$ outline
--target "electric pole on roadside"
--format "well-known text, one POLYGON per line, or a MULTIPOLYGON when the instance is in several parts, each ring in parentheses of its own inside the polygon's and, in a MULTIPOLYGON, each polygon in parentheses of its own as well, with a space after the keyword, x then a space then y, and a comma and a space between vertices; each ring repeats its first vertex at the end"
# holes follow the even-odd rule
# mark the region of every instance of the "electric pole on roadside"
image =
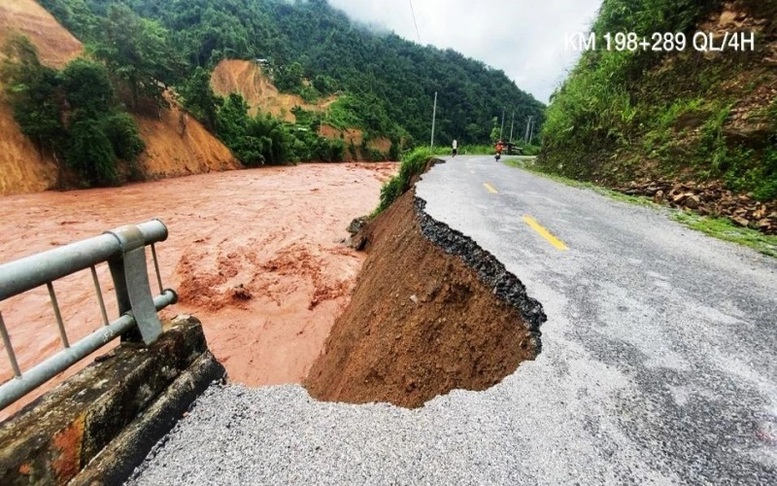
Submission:
POLYGON ((531 127, 529 141, 528 145, 531 145, 533 140, 535 125, 533 121, 533 117, 532 116, 532 120, 531 127))
POLYGON ((512 143, 513 135, 513 131, 515 115, 515 111, 513 109, 512 115, 511 124, 509 141, 512 143))
POLYGON ((436 118, 437 96, 437 92, 435 92, 434 103, 433 113, 432 128, 431 139, 430 148, 433 149, 434 145, 434 140, 435 128, 436 118))
POLYGON ((502 116, 502 120, 501 123, 499 139, 502 140, 503 140, 503 134, 505 115, 505 110, 503 106, 502 116))

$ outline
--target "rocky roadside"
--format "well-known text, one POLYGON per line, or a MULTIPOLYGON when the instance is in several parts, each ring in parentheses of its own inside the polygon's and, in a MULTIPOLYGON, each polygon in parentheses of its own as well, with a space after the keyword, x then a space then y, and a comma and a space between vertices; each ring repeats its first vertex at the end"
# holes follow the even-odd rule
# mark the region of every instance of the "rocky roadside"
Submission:
POLYGON ((738 195, 724 188, 717 182, 700 183, 663 180, 634 181, 615 189, 627 195, 645 196, 652 198, 653 202, 680 209, 688 209, 704 216, 724 217, 729 219, 739 226, 752 228, 768 235, 777 235, 777 201, 760 202, 756 200, 749 194, 738 195))

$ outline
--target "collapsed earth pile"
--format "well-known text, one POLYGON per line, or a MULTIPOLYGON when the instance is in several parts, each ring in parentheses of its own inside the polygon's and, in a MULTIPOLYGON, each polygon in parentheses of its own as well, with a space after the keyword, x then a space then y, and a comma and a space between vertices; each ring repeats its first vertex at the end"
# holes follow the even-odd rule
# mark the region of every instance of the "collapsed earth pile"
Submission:
POLYGON ((369 254, 348 307, 335 323, 322 355, 316 360, 305 382, 309 393, 318 399, 359 403, 383 401, 406 407, 418 407, 434 397, 456 389, 485 390, 513 372, 522 361, 534 359, 540 350, 539 327, 545 318, 540 304, 527 296, 524 286, 492 256, 466 237, 431 218, 423 212, 424 203, 410 190, 361 231, 369 254))

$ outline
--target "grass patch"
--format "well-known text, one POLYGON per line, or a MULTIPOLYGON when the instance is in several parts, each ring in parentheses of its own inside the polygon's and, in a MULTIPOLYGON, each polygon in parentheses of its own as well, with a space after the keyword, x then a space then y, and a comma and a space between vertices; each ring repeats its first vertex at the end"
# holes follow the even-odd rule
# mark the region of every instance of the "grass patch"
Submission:
POLYGON ((704 233, 715 238, 744 245, 750 247, 763 254, 777 258, 777 236, 766 235, 750 228, 744 228, 737 226, 727 219, 701 216, 696 214, 682 211, 677 211, 674 216, 675 220, 690 228, 704 233))
POLYGON ((777 258, 777 236, 766 235, 756 230, 737 226, 728 219, 708 217, 685 211, 669 208, 653 203, 650 198, 639 196, 631 196, 587 182, 581 182, 553 174, 548 174, 537 169, 532 162, 516 158, 506 158, 502 162, 509 166, 522 169, 545 178, 573 187, 587 189, 615 200, 641 206, 670 209, 673 213, 673 219, 689 228, 718 239, 735 243, 752 248, 763 254, 777 258))

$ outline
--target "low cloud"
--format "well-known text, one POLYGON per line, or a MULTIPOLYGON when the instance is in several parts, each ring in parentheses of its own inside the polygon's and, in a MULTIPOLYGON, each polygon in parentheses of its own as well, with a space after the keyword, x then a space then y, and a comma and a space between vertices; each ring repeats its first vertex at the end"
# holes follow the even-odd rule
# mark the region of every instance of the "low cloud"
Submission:
POLYGON ((329 0, 330 5, 344 11, 354 20, 384 27, 411 41, 421 44, 453 49, 503 71, 522 89, 545 103, 577 60, 579 54, 565 50, 565 38, 568 33, 587 32, 603 0, 546 0, 542 2, 523 0, 482 0, 476 3, 469 0, 412 0, 418 26, 416 32, 409 0, 329 0))

